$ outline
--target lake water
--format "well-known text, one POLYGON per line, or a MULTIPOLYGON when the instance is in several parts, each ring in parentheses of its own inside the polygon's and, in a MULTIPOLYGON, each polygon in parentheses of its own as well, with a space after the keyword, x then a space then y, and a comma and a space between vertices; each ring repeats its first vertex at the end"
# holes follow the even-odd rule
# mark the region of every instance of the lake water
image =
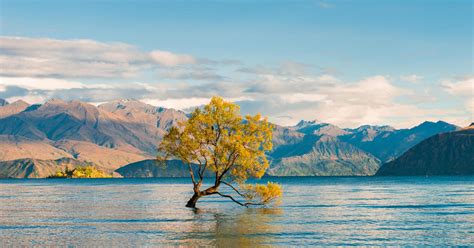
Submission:
POLYGON ((26 245, 51 246, 164 246, 187 245, 243 247, 252 246, 353 245, 433 245, 437 246, 458 245, 474 245, 474 177, 411 177, 389 178, 361 177, 298 177, 294 178, 273 178, 269 180, 283 183, 284 197, 280 207, 264 208, 243 208, 223 198, 215 197, 202 198, 198 204, 201 209, 194 211, 183 206, 191 193, 190 179, 61 179, 19 180, 0 180, 0 247, 26 245))

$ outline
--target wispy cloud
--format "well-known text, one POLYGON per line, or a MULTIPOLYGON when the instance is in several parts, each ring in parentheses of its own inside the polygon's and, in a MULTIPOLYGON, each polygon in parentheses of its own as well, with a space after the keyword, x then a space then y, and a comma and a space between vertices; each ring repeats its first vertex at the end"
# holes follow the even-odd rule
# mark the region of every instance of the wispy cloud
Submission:
POLYGON ((198 67, 194 66, 189 68, 176 68, 163 70, 159 75, 162 78, 174 79, 179 80, 199 80, 210 81, 223 80, 227 78, 219 74, 213 69, 208 68, 204 67, 198 67))
POLYGON ((171 67, 186 64, 195 64, 197 63, 197 59, 192 56, 183 54, 175 54, 167 51, 163 51, 155 50, 150 52, 150 56, 152 61, 160 65, 167 66, 171 67))
POLYGON ((441 86, 450 94, 462 98, 464 102, 464 106, 467 112, 471 114, 470 121, 474 121, 474 76, 464 76, 462 77, 458 77, 451 79, 446 79, 441 81, 441 86))
POLYGON ((318 1, 318 6, 322 8, 327 9, 333 8, 336 6, 325 1, 318 1))
POLYGON ((412 83, 416 83, 418 82, 424 78, 423 76, 415 75, 416 74, 412 74, 410 75, 406 75, 400 76, 400 79, 403 81, 412 83))

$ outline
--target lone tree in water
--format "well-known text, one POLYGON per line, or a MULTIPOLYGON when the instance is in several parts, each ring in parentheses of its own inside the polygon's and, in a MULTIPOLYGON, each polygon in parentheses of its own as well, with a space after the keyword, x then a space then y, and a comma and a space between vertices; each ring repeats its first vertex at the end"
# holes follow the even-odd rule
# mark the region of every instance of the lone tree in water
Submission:
POLYGON ((213 97, 210 103, 202 108, 196 108, 189 119, 176 127, 172 127, 164 137, 158 149, 161 155, 158 159, 165 160, 171 158, 179 159, 188 167, 193 186, 194 193, 185 206, 195 208, 197 202, 201 197, 216 194, 229 199, 242 206, 269 204, 282 195, 281 185, 269 182, 265 185, 258 184, 254 185, 248 185, 244 182, 249 178, 261 178, 264 174, 269 165, 265 153, 272 149, 272 131, 273 127, 267 120, 259 115, 242 117, 238 105, 225 101, 219 97, 213 97), (201 188, 206 171, 215 177, 213 186, 205 189, 201 188), (228 194, 220 193, 219 188, 223 185, 227 186, 232 191, 238 194, 238 198, 228 194))

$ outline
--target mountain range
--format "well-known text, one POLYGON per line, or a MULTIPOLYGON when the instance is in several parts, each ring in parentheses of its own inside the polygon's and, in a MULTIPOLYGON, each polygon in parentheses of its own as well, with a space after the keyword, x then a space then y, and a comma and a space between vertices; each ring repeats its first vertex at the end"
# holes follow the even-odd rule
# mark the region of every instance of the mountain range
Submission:
POLYGON ((474 123, 468 127, 457 131, 437 134, 421 142, 396 159, 385 164, 380 168, 376 174, 378 176, 407 176, 415 175, 422 176, 445 175, 474 175, 474 123))
MULTIPOLYGON (((152 106, 133 99, 113 101, 96 106, 76 100, 70 101, 51 99, 43 104, 30 105, 22 100, 10 103, 0 99, 0 162, 1 177, 47 177, 50 170, 37 170, 34 174, 18 172, 35 166, 40 167, 46 164, 32 161, 45 161, 49 164, 55 164, 65 157, 73 164, 91 163, 111 173, 116 172, 126 177, 141 176, 168 176, 162 171, 158 172, 148 161, 156 156, 156 146, 170 127, 187 119, 186 113, 176 110, 152 106), (127 170, 119 168, 132 164, 127 170)), ((415 127, 407 129, 398 129, 388 126, 373 126, 367 125, 352 129, 340 128, 331 124, 314 121, 302 121, 295 126, 287 127, 275 125, 273 141, 274 149, 268 153, 271 165, 267 173, 274 176, 347 175, 374 175, 383 163, 390 162, 423 140, 437 134, 458 130, 457 126, 444 122, 425 122, 415 127)), ((181 172, 173 172, 176 176, 181 172)))

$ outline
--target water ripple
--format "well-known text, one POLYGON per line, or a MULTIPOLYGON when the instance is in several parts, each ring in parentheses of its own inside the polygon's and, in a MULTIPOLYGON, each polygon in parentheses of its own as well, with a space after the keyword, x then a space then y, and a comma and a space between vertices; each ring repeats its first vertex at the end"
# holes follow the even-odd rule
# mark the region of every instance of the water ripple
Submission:
POLYGON ((282 183, 285 191, 281 206, 268 208, 243 208, 217 196, 204 198, 199 202, 200 210, 194 211, 183 206, 192 193, 188 179, 149 179, 63 180, 0 180, 0 247, 23 246, 120 246, 220 246, 227 247, 282 246, 342 246, 353 245, 378 246, 474 246, 474 177, 387 178, 341 177, 305 177, 301 178, 274 178, 270 180, 282 183))

